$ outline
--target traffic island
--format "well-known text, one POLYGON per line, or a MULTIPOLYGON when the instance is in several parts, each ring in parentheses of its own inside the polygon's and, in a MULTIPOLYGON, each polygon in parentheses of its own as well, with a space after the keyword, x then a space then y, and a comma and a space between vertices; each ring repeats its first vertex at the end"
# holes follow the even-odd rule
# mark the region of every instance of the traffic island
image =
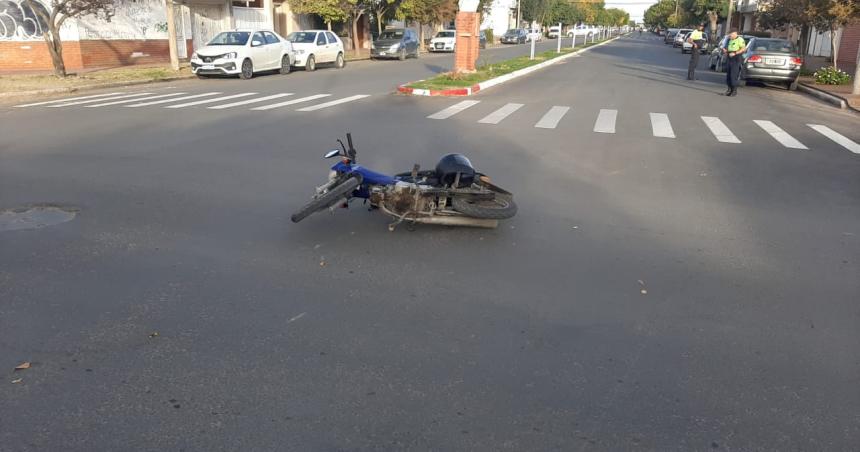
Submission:
POLYGON ((532 61, 528 56, 524 56, 481 66, 474 73, 460 73, 452 72, 444 73, 430 79, 413 82, 398 86, 398 92, 402 94, 420 96, 469 96, 489 88, 526 75, 574 56, 580 52, 590 48, 600 46, 618 38, 618 36, 596 43, 589 43, 573 48, 563 48, 560 53, 553 50, 536 53, 532 61))

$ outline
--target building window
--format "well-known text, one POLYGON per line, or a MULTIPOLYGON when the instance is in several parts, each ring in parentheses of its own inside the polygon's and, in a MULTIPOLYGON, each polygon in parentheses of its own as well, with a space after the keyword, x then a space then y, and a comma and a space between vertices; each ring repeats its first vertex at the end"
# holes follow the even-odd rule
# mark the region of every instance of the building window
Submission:
POLYGON ((263 8, 262 0, 232 0, 232 6, 236 7, 259 8, 263 8))

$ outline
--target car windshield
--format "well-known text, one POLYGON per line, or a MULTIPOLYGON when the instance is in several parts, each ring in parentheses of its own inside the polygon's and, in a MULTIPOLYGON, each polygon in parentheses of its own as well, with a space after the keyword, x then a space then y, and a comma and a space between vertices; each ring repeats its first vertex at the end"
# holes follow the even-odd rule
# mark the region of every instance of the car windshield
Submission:
POLYGON ((455 33, 452 31, 441 31, 437 33, 435 37, 440 38, 448 38, 455 37, 455 33))
POLYGON ((518 32, 515 30, 508 30, 505 34, 505 36, 516 36, 518 32))
POLYGON ((401 39, 404 35, 404 30, 386 30, 380 34, 379 39, 383 40, 396 39, 401 39))
POLYGON ((242 46, 246 44, 250 36, 250 32, 238 32, 235 31, 231 32, 223 32, 215 36, 208 44, 213 46, 218 45, 231 45, 242 46))
POLYGON ((287 40, 294 43, 315 43, 316 39, 317 32, 294 32, 287 35, 287 40))
POLYGON ((754 51, 773 52, 790 53, 794 53, 794 47, 792 43, 788 41, 779 39, 756 39, 754 42, 754 51))

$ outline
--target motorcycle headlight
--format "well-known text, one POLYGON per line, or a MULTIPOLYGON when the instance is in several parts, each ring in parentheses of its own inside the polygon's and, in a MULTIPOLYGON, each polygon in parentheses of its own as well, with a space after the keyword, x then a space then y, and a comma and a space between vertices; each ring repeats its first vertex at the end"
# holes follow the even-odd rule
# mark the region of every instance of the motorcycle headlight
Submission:
POLYGON ((400 45, 401 44, 397 43, 393 45, 390 48, 391 51, 395 51, 399 49, 400 45))
POLYGON ((237 52, 232 52, 225 54, 220 58, 227 59, 236 59, 238 55, 237 56, 237 52))

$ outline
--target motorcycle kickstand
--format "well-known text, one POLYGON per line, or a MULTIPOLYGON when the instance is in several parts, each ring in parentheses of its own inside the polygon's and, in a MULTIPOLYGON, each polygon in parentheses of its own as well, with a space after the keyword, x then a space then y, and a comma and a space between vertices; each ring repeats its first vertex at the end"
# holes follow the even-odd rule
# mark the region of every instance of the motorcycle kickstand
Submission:
MULTIPOLYGON (((389 224, 388 227, 389 231, 392 232, 395 230, 396 226, 403 222, 405 218, 407 214, 408 216, 409 212, 405 212, 405 213, 399 216, 395 222, 389 224)), ((413 223, 414 225, 414 220, 413 223)))

